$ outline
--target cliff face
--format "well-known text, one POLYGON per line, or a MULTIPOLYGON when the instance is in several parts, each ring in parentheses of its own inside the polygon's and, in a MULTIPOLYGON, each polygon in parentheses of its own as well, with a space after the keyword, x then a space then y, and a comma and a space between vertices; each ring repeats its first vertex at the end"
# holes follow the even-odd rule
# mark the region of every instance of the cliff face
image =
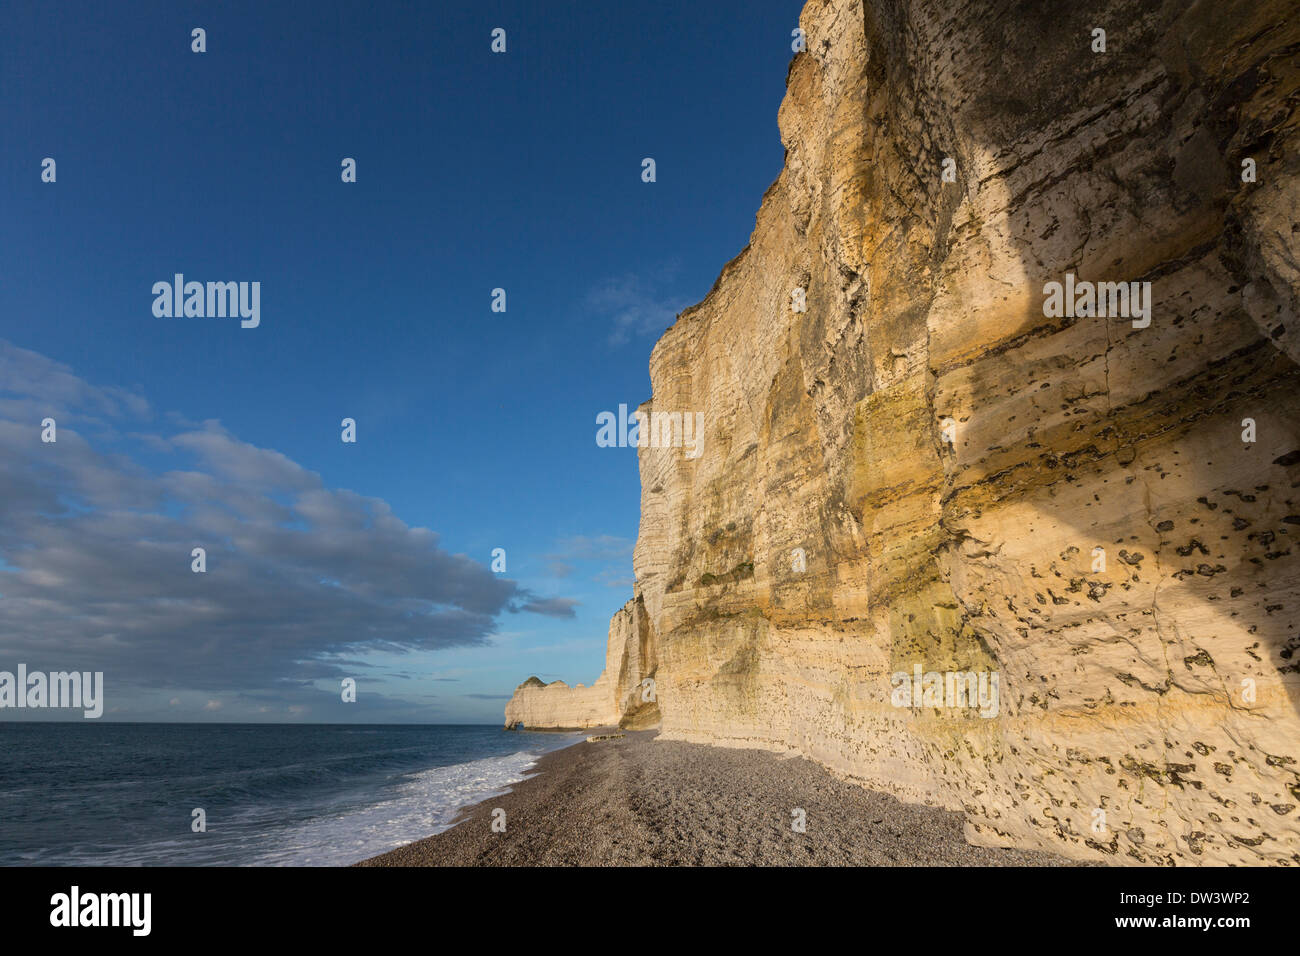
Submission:
MULTIPOLYGON (((787 164, 764 198, 749 245, 653 349, 651 411, 703 412, 703 453, 689 459, 680 448, 641 448, 642 514, 635 560, 638 664, 629 668, 617 615, 599 703, 623 717, 622 675, 652 676, 664 737, 799 752, 870 786, 967 812, 969 839, 1134 863, 1300 863, 1300 633, 1297 628, 1300 449, 1299 221, 1300 22, 1274 0, 1154 4, 1117 0, 1089 12, 1067 3, 812 0, 800 16, 808 51, 794 56, 779 117, 787 164), (1149 282, 1150 317, 1051 307, 1051 283, 1149 282), (917 674, 980 674, 988 692, 982 708, 967 707, 917 674), (1105 52, 1093 52, 1095 27, 1106 29, 1105 52)), ((506 712, 541 727, 552 691, 522 686, 506 712)))

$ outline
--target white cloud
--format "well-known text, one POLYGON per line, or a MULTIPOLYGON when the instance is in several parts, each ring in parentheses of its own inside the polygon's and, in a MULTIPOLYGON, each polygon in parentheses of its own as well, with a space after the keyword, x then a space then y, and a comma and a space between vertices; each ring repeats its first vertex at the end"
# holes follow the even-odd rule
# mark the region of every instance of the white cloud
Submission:
POLYGON ((603 280, 590 290, 587 297, 587 306, 591 311, 606 318, 612 325, 608 343, 617 346, 625 343, 635 336, 658 335, 672 325, 678 313, 689 303, 681 297, 667 293, 661 288, 665 283, 630 274, 603 280))

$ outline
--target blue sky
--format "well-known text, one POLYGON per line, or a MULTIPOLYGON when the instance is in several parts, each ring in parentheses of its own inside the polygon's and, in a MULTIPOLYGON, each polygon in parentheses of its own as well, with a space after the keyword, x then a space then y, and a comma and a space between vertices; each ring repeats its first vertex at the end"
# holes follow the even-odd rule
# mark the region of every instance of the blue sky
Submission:
POLYGON ((511 689, 530 674, 589 683, 600 671, 609 616, 629 598, 640 495, 634 450, 596 447, 596 414, 649 398, 648 352, 679 309, 698 301, 749 238, 758 204, 784 159, 776 124, 800 3, 513 4, 165 3, 8 4, 0 17, 0 455, 0 667, 104 669, 110 719, 498 722, 511 689), (194 281, 260 281, 261 325, 251 330, 228 318, 155 318, 151 286, 179 272, 194 281), (191 575, 188 541, 213 542, 207 576, 191 575), (58 443, 39 442, 45 410, 57 411, 58 443), (358 678, 357 704, 339 702, 339 675, 358 678), (507 574, 487 571, 495 547, 506 549, 507 574), (340 441, 342 418, 357 420, 357 444, 340 441), (340 181, 342 158, 356 158, 357 183, 340 181), (191 53, 192 28, 206 29, 207 53, 191 53), (655 158, 657 182, 641 182, 642 158, 655 158), (489 50, 494 27, 506 29, 506 53, 489 50), (506 289, 507 312, 491 312, 492 289, 506 289), (41 182, 43 158, 56 159, 57 182, 41 182), (185 578, 166 579, 172 550, 185 578))

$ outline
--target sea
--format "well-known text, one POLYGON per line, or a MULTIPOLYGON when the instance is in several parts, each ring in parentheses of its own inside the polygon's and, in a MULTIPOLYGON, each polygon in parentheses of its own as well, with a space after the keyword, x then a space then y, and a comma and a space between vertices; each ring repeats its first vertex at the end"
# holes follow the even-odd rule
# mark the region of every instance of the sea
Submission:
POLYGON ((295 725, 0 722, 0 865, 192 865, 321 866, 346 865, 447 829, 459 809, 503 792, 521 780, 542 754, 583 739, 581 734, 518 733, 491 726, 439 725, 295 725))

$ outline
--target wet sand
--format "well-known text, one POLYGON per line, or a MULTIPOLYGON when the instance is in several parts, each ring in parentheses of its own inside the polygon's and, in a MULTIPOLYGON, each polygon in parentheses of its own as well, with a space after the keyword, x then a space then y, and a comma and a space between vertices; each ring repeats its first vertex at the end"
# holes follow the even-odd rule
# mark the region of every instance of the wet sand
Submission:
POLYGON ((1000 866, 1069 866, 1075 862, 1046 853, 970 846, 964 839, 960 813, 912 804, 840 780, 809 760, 755 750, 739 750, 655 739, 655 730, 592 743, 584 742, 542 756, 531 775, 506 794, 467 808, 450 830, 358 863, 368 866, 771 865, 1000 866), (493 812, 497 807, 505 811, 506 832, 492 832, 493 812), (794 807, 806 811, 806 833, 792 829, 794 807))

